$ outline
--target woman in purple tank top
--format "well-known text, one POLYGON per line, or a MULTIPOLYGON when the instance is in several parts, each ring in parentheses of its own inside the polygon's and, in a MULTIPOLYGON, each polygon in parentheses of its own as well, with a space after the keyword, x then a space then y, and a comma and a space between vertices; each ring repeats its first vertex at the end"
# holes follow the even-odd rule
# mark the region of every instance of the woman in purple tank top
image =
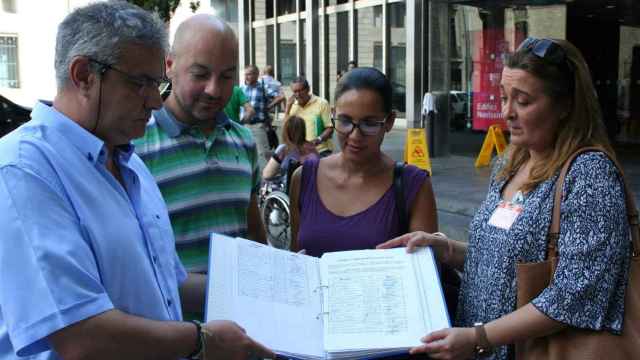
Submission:
POLYGON ((380 150, 386 132, 393 128, 395 114, 392 110, 392 89, 389 80, 375 68, 354 68, 343 76, 337 86, 335 96, 336 109, 332 121, 342 151, 326 158, 308 160, 294 173, 290 187, 292 230, 292 250, 305 249, 308 255, 319 256, 326 252, 374 248, 379 244, 407 232, 420 230, 431 233, 437 231, 436 207, 430 179, 426 172, 410 165, 404 167, 402 178, 405 211, 408 215, 408 228, 401 229, 393 185, 394 161, 380 150))

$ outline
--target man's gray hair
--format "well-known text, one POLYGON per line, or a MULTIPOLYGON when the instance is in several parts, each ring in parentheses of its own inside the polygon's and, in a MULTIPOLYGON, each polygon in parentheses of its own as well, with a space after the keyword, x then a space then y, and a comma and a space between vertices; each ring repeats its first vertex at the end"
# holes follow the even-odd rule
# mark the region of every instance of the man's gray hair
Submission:
MULTIPOLYGON (((148 12, 135 5, 122 1, 108 1, 94 3, 77 9, 70 13, 58 27, 55 55, 55 67, 57 86, 59 90, 65 86, 69 78, 69 67, 74 58, 80 56, 85 56, 100 62, 111 65, 116 64, 121 56, 121 52, 126 45, 133 44, 161 50, 166 54, 168 47, 168 37, 164 24, 157 15, 148 12)), ((99 65, 92 64, 92 70, 96 72, 99 65)))

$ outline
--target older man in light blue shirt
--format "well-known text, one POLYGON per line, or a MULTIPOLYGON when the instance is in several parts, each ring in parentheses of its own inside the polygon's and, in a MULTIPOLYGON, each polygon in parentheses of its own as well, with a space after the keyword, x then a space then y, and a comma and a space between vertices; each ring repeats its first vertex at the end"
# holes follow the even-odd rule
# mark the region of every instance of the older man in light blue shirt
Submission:
POLYGON ((186 274, 175 252, 175 243, 165 204, 152 176, 132 149, 131 140, 142 135, 151 111, 162 106, 158 86, 163 76, 166 39, 163 23, 138 7, 122 2, 99 2, 75 10, 61 24, 58 32, 55 61, 58 92, 52 106, 38 102, 32 113, 32 120, 0 140, 0 359, 16 359, 25 355, 44 359, 158 359, 201 358, 203 348, 208 358, 245 358, 252 354, 271 356, 271 352, 253 341, 235 323, 215 320, 205 324, 182 322, 181 307, 192 311, 203 306, 205 278, 186 274))
POLYGON ((74 323, 86 317, 116 308, 127 313, 159 320, 181 320, 180 300, 177 285, 186 279, 186 274, 175 254, 173 236, 165 205, 153 178, 130 145, 122 145, 114 150, 123 182, 119 183, 106 169, 107 151, 105 143, 53 108, 38 102, 32 113, 33 120, 0 141, 0 220, 1 236, 0 247, 0 302, 5 323, 10 325, 11 341, 19 356, 47 349, 46 336, 64 326, 74 323))

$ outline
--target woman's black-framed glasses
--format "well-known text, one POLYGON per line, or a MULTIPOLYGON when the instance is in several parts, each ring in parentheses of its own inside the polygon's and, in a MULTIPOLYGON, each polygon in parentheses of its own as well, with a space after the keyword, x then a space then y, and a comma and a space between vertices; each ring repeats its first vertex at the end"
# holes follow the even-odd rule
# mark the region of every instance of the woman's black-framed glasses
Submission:
POLYGON ((355 124, 350 118, 338 115, 332 117, 332 122, 335 130, 339 133, 344 135, 348 135, 352 133, 357 127, 363 135, 368 136, 374 136, 378 134, 384 125, 388 117, 388 115, 381 120, 367 119, 361 121, 355 124))
POLYGON ((92 62, 97 64, 102 67, 103 71, 110 70, 118 73, 123 76, 126 80, 137 88, 138 94, 143 95, 145 90, 149 89, 158 90, 159 92, 160 86, 164 83, 169 81, 165 76, 158 78, 154 78, 147 76, 138 76, 130 74, 118 68, 113 65, 104 63, 94 59, 88 59, 92 62))
POLYGON ((552 40, 547 38, 543 38, 527 37, 520 45, 517 50, 518 51, 526 50, 529 51, 538 57, 549 61, 557 65, 566 65, 569 70, 573 71, 573 68, 568 58, 564 49, 558 44, 552 40))

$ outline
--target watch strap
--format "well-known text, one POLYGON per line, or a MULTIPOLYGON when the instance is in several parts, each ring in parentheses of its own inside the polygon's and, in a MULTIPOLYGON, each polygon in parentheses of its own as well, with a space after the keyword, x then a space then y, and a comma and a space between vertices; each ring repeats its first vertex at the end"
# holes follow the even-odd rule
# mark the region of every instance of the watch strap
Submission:
POLYGON ((475 331, 476 347, 476 355, 480 356, 487 355, 491 354, 493 351, 493 347, 489 341, 487 335, 486 330, 483 323, 475 323, 474 326, 475 331))

